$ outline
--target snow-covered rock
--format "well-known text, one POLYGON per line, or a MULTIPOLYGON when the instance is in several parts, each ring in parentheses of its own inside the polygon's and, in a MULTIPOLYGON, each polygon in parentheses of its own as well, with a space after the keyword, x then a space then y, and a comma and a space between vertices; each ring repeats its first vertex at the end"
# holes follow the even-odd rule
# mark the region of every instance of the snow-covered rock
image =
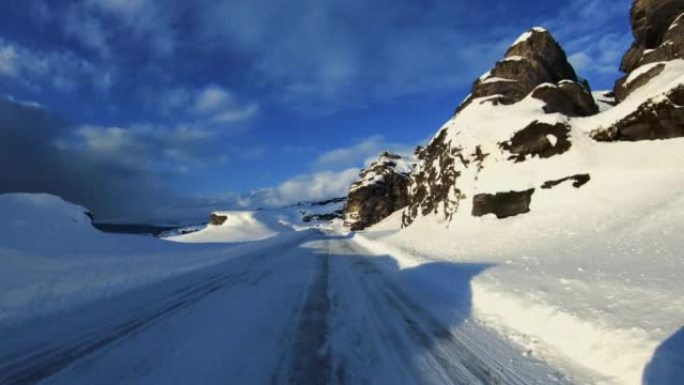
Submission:
POLYGON ((536 28, 528 32, 509 49, 505 56, 517 58, 498 62, 489 74, 513 80, 493 87, 481 79, 475 82, 471 96, 458 108, 456 115, 445 124, 430 143, 418 152, 419 163, 411 181, 409 204, 403 215, 405 225, 409 225, 419 217, 438 215, 448 222, 458 213, 477 216, 491 214, 501 218, 528 212, 534 190, 547 182, 583 173, 581 167, 583 150, 575 150, 575 143, 587 140, 586 136, 570 125, 570 118, 576 116, 590 116, 599 112, 590 90, 580 83, 563 50, 548 31, 536 28))
POLYGON ((378 222, 408 204, 408 193, 409 175, 413 169, 413 159, 388 152, 384 152, 380 157, 367 168, 362 170, 357 181, 352 184, 344 210, 345 225, 353 230, 361 230, 378 222))

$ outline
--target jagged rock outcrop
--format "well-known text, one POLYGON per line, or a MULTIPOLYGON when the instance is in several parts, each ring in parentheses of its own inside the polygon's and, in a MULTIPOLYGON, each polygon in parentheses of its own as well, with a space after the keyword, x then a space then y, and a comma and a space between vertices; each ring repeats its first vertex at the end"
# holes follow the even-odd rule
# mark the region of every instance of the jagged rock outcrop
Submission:
POLYGON ((606 129, 598 130, 593 136, 596 141, 630 141, 664 139, 669 139, 679 137, 684 137, 684 85, 680 85, 668 92, 662 97, 655 99, 651 99, 639 106, 636 111, 629 114, 606 129))
POLYGON ((387 217, 394 212, 403 208, 408 204, 408 193, 409 175, 413 167, 411 160, 389 152, 385 152, 367 168, 361 171, 359 178, 351 187, 344 210, 345 225, 354 231, 361 230, 378 222, 387 217))
POLYGON ((473 85, 472 93, 457 110, 458 113, 475 100, 483 98, 489 103, 509 105, 520 101, 541 84, 548 84, 549 86, 539 90, 534 96, 548 103, 547 113, 558 112, 571 116, 583 116, 595 114, 598 110, 589 91, 586 86, 578 84, 578 78, 573 68, 569 63, 565 53, 548 31, 537 27, 525 33, 508 49, 503 60, 496 63, 495 67, 477 80, 473 85))
POLYGON ((528 212, 534 190, 521 186, 540 185, 546 180, 559 179, 568 175, 557 175, 541 181, 533 181, 515 165, 537 159, 544 159, 562 155, 572 148, 571 127, 566 123, 569 117, 598 114, 598 108, 587 85, 579 80, 565 53, 550 33, 542 28, 534 28, 521 36, 507 51, 504 59, 496 63, 494 68, 475 82, 471 94, 459 107, 455 116, 444 126, 427 146, 417 151, 418 165, 411 177, 410 201, 402 216, 404 227, 412 224, 418 217, 437 215, 448 222, 465 206, 471 205, 470 214, 477 216, 493 214, 500 218, 528 212), (502 174, 513 183, 507 187, 503 180, 493 191, 492 181, 482 180, 489 178, 489 168, 494 166, 499 170, 510 170, 502 174))
POLYGON ((684 84, 684 65, 680 59, 684 59, 684 0, 635 0, 631 12, 631 20, 635 41, 623 58, 621 69, 627 75, 616 82, 615 89, 616 101, 620 104, 629 100, 632 104, 636 101, 638 106, 629 108, 611 121, 609 125, 603 125, 592 131, 592 138, 601 141, 629 141, 667 139, 684 136, 684 111, 682 99, 684 84))
POLYGON ((544 101, 546 104, 543 109, 545 113, 560 113, 567 116, 590 116, 599 112, 598 107, 590 91, 586 86, 582 86, 575 81, 561 80, 558 85, 551 83, 545 83, 540 85, 533 90, 531 96, 534 98, 544 101))
POLYGON ((666 61, 683 56, 684 48, 684 25, 682 15, 684 11, 684 1, 678 0, 636 0, 633 4, 631 11, 631 22, 635 41, 623 58, 620 69, 625 73, 629 73, 644 64, 660 61, 666 61))

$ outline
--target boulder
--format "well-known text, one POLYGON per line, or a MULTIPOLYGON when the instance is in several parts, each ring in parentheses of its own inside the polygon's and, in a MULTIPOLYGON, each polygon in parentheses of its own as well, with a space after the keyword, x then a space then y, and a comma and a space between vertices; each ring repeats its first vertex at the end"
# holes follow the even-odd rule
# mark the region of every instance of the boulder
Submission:
POLYGON ((220 215, 213 213, 210 216, 210 224, 215 226, 219 226, 225 223, 228 218, 228 217, 224 215, 220 215))

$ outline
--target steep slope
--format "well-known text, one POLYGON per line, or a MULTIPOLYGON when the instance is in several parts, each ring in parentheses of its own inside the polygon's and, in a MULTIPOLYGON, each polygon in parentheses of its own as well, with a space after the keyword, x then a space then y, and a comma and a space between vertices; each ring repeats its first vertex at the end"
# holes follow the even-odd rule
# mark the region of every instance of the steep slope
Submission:
MULTIPOLYGON (((456 115, 443 126, 428 146, 418 152, 419 165, 412 176, 409 205, 403 216, 404 225, 409 225, 419 217, 437 214, 450 221, 459 210, 478 216, 491 213, 501 218, 527 212, 535 190, 550 182, 582 174, 581 168, 576 167, 582 155, 574 150, 575 144, 586 139, 569 124, 569 116, 588 116, 598 112, 598 108, 589 89, 580 83, 564 52, 549 32, 541 28, 534 28, 521 36, 506 53, 506 57, 474 83, 472 93, 457 110, 456 115)), ((583 176, 579 178, 586 183, 587 177, 583 176)))
POLYGON ((412 159, 388 152, 384 152, 380 157, 367 168, 362 170, 357 181, 352 184, 344 210, 345 226, 353 230, 361 230, 378 222, 408 204, 408 193, 409 175, 413 168, 412 159))

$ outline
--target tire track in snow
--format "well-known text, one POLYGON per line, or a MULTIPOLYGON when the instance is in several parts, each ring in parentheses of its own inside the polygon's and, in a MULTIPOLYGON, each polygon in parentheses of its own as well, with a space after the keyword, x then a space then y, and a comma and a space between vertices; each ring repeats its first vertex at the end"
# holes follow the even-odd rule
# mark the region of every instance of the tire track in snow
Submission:
POLYGON ((33 384, 58 372, 79 360, 144 331, 159 321, 195 304, 214 293, 242 285, 256 285, 271 274, 271 271, 254 272, 257 268, 264 265, 263 260, 271 256, 265 255, 253 258, 246 263, 245 270, 239 273, 217 274, 202 278, 200 282, 194 283, 173 291, 169 297, 162 299, 161 304, 149 303, 136 309, 132 312, 137 318, 116 320, 105 327, 100 327, 86 331, 75 338, 57 345, 40 348, 36 345, 23 348, 23 352, 16 352, 0 357, 0 385, 16 385, 33 384))

